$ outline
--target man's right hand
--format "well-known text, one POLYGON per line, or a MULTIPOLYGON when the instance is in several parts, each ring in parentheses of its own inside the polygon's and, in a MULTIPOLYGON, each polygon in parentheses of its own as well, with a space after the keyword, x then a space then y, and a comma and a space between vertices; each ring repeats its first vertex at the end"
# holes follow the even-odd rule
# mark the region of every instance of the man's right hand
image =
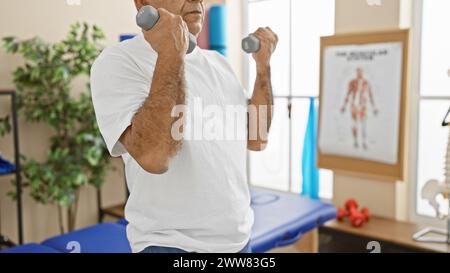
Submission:
POLYGON ((148 31, 144 32, 144 36, 147 41, 158 54, 158 55, 169 56, 178 56, 183 58, 186 54, 189 44, 189 31, 187 26, 181 16, 173 14, 162 8, 158 9, 160 17, 156 25, 148 31))

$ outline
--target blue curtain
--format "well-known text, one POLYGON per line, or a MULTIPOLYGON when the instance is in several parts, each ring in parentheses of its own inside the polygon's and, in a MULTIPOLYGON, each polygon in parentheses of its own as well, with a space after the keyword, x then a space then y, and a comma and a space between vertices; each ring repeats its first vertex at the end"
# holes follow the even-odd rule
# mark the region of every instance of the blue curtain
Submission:
POLYGON ((316 151, 317 143, 317 116, 314 98, 310 98, 310 103, 308 123, 305 136, 303 149, 302 162, 302 195, 307 196, 313 199, 319 199, 319 171, 316 166, 317 166, 317 155, 316 151))

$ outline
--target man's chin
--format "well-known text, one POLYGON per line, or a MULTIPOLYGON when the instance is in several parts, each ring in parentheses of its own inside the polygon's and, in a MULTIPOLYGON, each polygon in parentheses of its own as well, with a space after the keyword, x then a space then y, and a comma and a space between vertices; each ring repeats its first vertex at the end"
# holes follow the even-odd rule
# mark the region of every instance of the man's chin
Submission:
POLYGON ((202 24, 200 23, 190 23, 189 25, 188 23, 188 28, 190 32, 191 33, 196 36, 198 36, 202 30, 202 24))

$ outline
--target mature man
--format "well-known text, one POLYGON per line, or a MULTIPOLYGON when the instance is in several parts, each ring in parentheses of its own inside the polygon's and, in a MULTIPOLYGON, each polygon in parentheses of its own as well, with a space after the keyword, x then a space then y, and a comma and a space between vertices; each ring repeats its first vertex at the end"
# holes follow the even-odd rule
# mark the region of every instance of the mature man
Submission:
POLYGON ((257 76, 253 94, 249 100, 227 61, 218 53, 197 48, 187 56, 188 32, 198 36, 201 31, 205 14, 205 6, 202 0, 134 0, 137 10, 147 4, 159 9, 160 17, 158 23, 150 30, 135 38, 104 50, 93 65, 91 79, 93 100, 99 127, 112 156, 121 156, 125 164, 127 182, 130 193, 125 212, 128 222, 127 235, 134 252, 250 252, 249 242, 253 218, 246 176, 246 150, 259 151, 265 148, 272 114, 270 107, 273 103, 270 75, 270 59, 279 39, 269 28, 260 28, 254 34, 261 42, 261 49, 253 55, 257 65, 257 76), (174 115, 174 109, 182 104, 191 107, 194 99, 200 99, 204 106, 216 105, 222 109, 229 105, 256 108, 256 134, 248 133, 247 111, 238 115, 237 126, 244 126, 245 138, 225 139, 190 139, 173 137, 173 125, 181 120, 186 127, 190 126, 188 119, 174 115))

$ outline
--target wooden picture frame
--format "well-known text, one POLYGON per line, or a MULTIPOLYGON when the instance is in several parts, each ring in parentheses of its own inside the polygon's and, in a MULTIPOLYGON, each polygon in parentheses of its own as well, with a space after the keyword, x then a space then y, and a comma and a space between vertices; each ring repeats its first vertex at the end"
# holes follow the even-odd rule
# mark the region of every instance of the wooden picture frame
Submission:
POLYGON ((387 179, 391 181, 401 181, 405 179, 405 169, 406 129, 406 116, 408 96, 408 71, 409 49, 409 30, 395 30, 392 31, 369 33, 343 34, 321 38, 321 51, 319 113, 318 140, 319 139, 323 130, 320 125, 323 117, 323 110, 322 105, 324 93, 324 58, 325 50, 330 47, 372 45, 390 43, 402 43, 401 75, 400 84, 401 84, 398 123, 397 158, 394 164, 387 163, 355 157, 324 153, 321 148, 318 141, 317 154, 318 168, 329 169, 335 171, 377 178, 387 179))

